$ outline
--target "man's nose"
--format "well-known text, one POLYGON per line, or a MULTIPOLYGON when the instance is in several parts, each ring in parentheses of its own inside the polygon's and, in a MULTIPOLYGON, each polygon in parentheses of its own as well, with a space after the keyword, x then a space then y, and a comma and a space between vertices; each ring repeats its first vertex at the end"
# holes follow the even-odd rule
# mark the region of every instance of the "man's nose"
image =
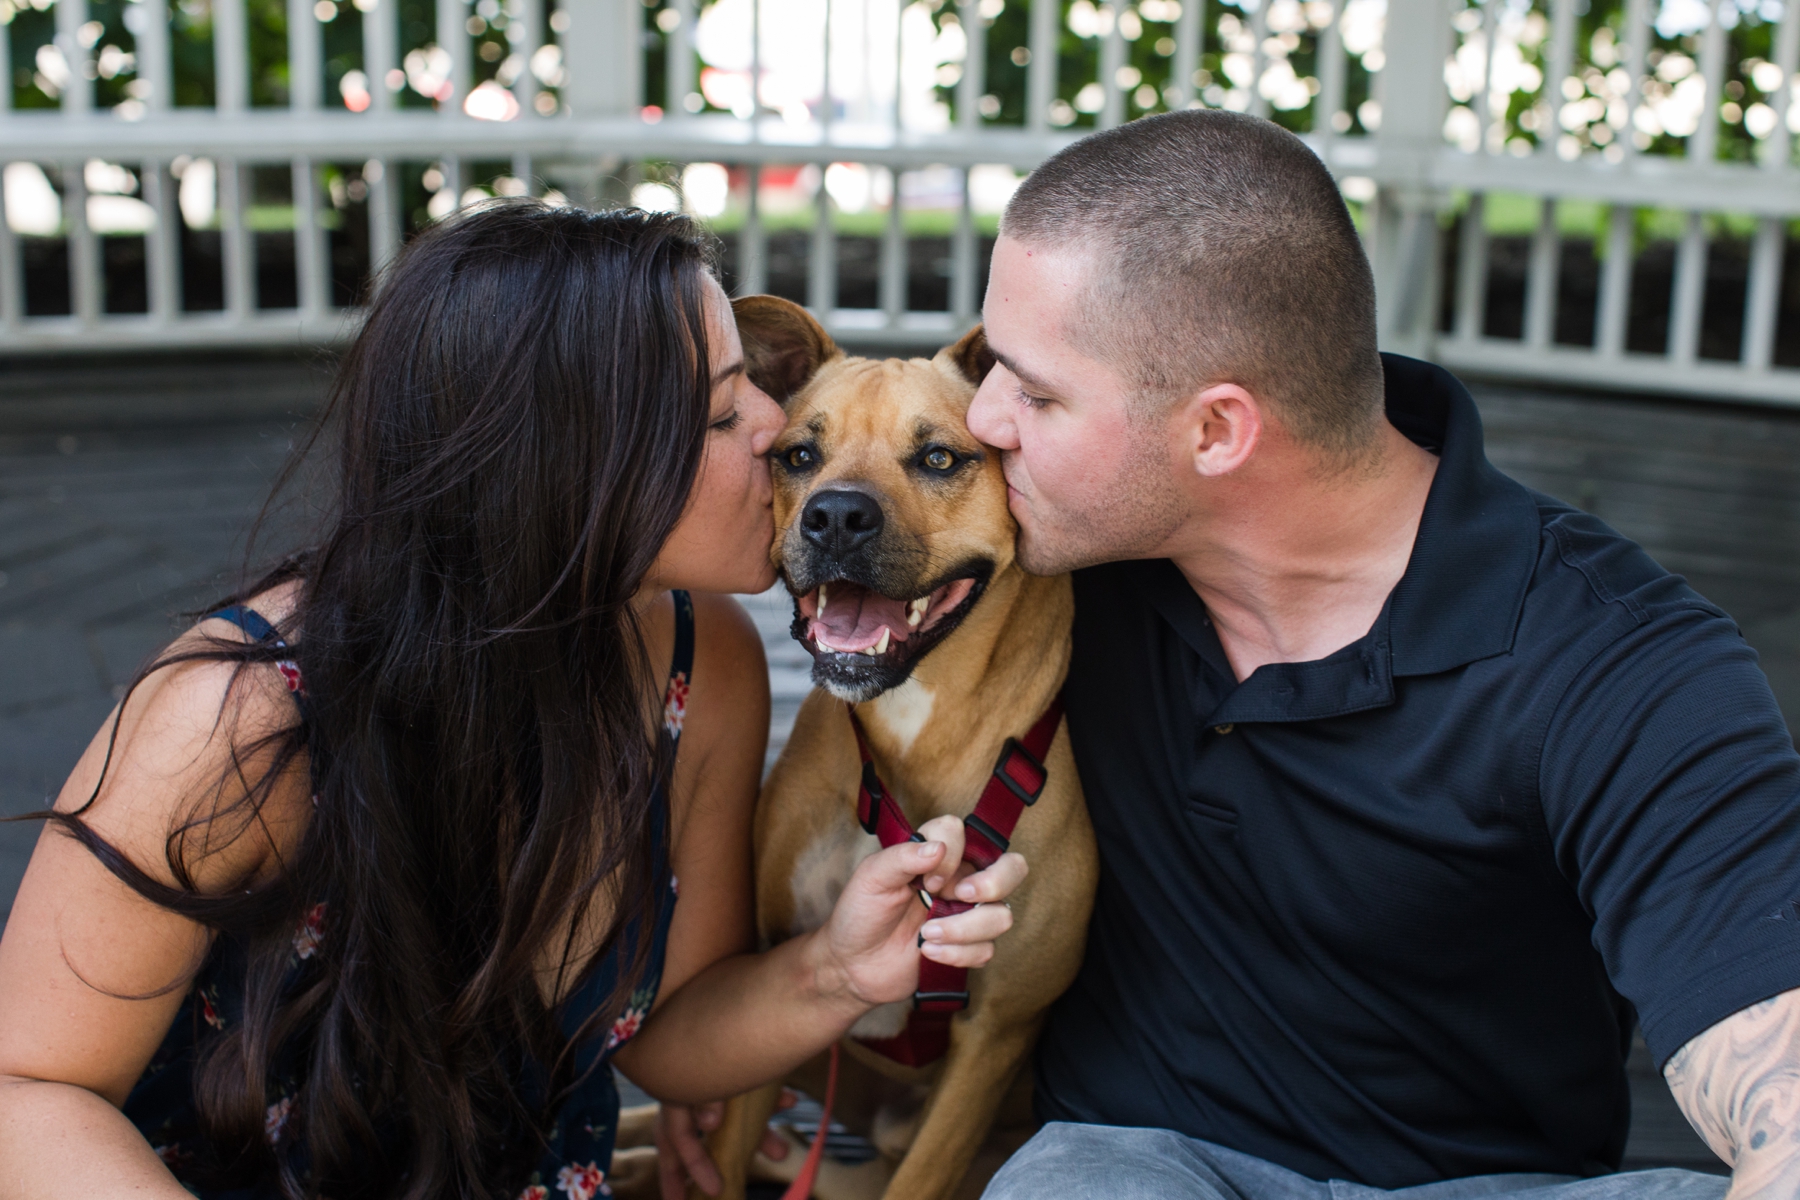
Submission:
POLYGON ((983 443, 1004 450, 1018 449, 1019 443, 1015 426, 1008 413, 1000 381, 1002 375, 1011 376, 1003 367, 995 366, 987 375, 972 401, 966 417, 966 423, 971 434, 983 443))
POLYGON ((802 512, 800 524, 803 536, 833 557, 842 558, 880 533, 884 525, 884 515, 880 505, 872 496, 858 490, 833 489, 815 493, 807 502, 802 512))

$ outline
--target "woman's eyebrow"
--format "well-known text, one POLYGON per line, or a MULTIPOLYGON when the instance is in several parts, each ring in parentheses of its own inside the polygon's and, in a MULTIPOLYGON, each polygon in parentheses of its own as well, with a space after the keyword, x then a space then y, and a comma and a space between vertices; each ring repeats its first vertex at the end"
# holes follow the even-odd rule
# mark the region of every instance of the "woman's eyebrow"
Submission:
POLYGON ((745 360, 741 358, 731 364, 711 373, 712 382, 715 386, 745 371, 746 365, 745 360))

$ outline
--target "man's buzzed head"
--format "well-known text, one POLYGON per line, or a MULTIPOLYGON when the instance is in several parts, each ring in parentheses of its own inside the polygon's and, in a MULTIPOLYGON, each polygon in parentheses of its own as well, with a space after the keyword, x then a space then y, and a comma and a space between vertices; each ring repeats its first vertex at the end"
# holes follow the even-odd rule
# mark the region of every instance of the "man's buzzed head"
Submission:
POLYGON ((1209 383, 1231 382, 1270 402, 1278 419, 1299 439, 1337 456, 1353 455, 1370 442, 1382 418, 1383 374, 1377 351, 1373 278, 1355 229, 1329 171, 1299 139, 1264 119, 1204 109, 1149 117, 1082 139, 1045 162, 1023 182, 1004 212, 1003 234, 1029 247, 1078 251, 1096 264, 1093 284, 1080 325, 1068 332, 1086 350, 1122 371, 1151 397, 1175 399, 1209 383))

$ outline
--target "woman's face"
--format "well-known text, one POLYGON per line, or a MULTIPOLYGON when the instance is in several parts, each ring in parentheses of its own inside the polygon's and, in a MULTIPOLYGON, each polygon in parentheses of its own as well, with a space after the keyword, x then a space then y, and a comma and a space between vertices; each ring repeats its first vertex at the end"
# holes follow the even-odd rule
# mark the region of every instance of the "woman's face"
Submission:
POLYGON ((719 284, 708 275, 705 280, 707 339, 713 385, 704 455, 688 504, 651 570, 649 584, 658 590, 678 588, 727 593, 758 593, 773 585, 777 575, 768 555, 774 534, 771 475, 766 453, 786 422, 781 409, 746 377, 741 343, 729 302, 719 284))

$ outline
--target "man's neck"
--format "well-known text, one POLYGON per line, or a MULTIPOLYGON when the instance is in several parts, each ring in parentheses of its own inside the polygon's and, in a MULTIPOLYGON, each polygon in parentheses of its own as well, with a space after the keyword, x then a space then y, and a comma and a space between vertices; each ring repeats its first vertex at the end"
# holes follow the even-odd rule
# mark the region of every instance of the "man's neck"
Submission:
POLYGON ((1438 460, 1383 421, 1380 447, 1362 466, 1330 475, 1321 474, 1298 447, 1265 458, 1254 478, 1221 487, 1205 518, 1196 520, 1170 556, 1206 606, 1231 667, 1240 682, 1266 663, 1315 661, 1365 636, 1406 569, 1438 460))

